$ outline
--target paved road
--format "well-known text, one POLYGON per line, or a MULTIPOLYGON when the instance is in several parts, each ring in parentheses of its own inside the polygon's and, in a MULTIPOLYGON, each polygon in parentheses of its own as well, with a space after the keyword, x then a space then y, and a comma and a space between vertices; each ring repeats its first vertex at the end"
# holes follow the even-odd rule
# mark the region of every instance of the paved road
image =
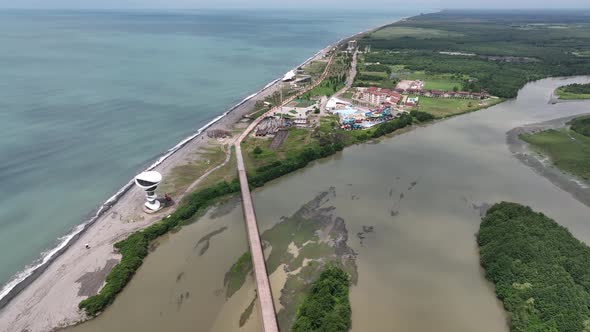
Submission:
POLYGON ((357 73, 357 60, 358 50, 355 50, 351 64, 351 67, 344 87, 340 90, 334 94, 334 97, 338 97, 349 89, 351 88, 357 73))
MULTIPOLYGON (((264 332, 278 332, 278 325, 269 281, 265 263, 265 259, 258 228, 247 177, 246 168, 243 159, 241 147, 241 143, 256 126, 267 116, 272 114, 282 106, 278 106, 273 108, 252 122, 242 134, 238 138, 235 143, 237 169, 241 188, 242 204, 247 231, 256 284, 258 297, 260 304, 264 332)), ((324 71, 316 83, 315 83, 307 89, 291 97, 284 101, 283 105, 285 105, 301 95, 317 86, 327 75, 329 69, 336 54, 331 57, 324 71)))

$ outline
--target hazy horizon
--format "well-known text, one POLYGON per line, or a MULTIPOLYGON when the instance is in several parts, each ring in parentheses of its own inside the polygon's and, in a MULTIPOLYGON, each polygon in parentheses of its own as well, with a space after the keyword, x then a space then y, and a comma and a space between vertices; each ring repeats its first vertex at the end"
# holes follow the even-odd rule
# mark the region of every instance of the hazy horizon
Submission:
POLYGON ((94 1, 64 0, 21 0, 17 2, 5 0, 0 0, 0 9, 54 9, 65 10, 69 9, 106 10, 147 9, 147 10, 170 9, 249 9, 257 10, 264 9, 324 9, 353 10, 362 9, 366 11, 382 11, 415 9, 419 10, 466 9, 470 10, 477 9, 488 9, 492 10, 507 9, 590 9, 590 2, 580 0, 565 0, 560 2, 527 0, 518 1, 500 0, 482 5, 474 5, 473 1, 462 0, 448 1, 426 0, 417 0, 409 4, 403 1, 371 0, 362 1, 342 0, 326 0, 319 2, 315 0, 287 0, 279 2, 272 0, 255 0, 246 2, 238 0, 221 0, 214 2, 199 0, 110 0, 94 1))

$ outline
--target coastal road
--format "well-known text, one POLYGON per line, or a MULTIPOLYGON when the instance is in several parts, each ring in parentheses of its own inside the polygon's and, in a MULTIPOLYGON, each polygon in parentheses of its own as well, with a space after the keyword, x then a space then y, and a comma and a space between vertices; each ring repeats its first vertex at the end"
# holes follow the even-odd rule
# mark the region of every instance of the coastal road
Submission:
POLYGON ((241 143, 256 126, 267 116, 271 115, 282 106, 287 104, 296 98, 314 88, 324 80, 335 57, 335 52, 330 58, 324 71, 318 80, 306 90, 300 92, 284 101, 283 104, 273 108, 253 121, 237 139, 235 145, 237 168, 240 183, 243 209, 255 279, 258 297, 260 304, 263 327, 263 331, 268 332, 278 332, 278 325, 270 285, 266 268, 265 259, 254 209, 245 166, 241 148, 241 143))

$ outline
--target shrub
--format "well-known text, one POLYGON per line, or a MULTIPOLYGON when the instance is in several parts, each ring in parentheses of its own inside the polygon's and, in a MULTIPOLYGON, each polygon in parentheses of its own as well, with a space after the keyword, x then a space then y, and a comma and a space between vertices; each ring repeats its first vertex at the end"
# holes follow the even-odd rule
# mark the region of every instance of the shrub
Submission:
POLYGON ((434 117, 432 114, 425 112, 417 111, 415 110, 410 112, 410 115, 414 118, 420 122, 426 122, 435 119, 435 115, 434 117))

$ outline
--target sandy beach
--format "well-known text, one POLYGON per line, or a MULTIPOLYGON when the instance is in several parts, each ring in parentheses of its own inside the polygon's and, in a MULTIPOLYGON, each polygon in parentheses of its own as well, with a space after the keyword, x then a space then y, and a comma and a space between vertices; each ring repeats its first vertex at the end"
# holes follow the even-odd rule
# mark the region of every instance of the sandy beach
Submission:
MULTIPOLYGON (((49 262, 16 287, 12 291, 3 301, 8 303, 0 310, 0 331, 46 331, 75 324, 88 318, 77 308, 80 301, 98 292, 104 283, 106 275, 120 259, 120 255, 114 251, 113 244, 161 219, 172 212, 175 207, 167 208, 155 214, 145 214, 142 209, 145 194, 139 187, 131 186, 89 226, 71 240, 66 247, 49 262), (90 250, 84 247, 86 243, 90 244, 90 250)), ((199 158, 198 152, 206 148, 223 146, 228 157, 221 165, 212 165, 207 172, 190 185, 187 191, 172 198, 178 202, 186 193, 198 189, 198 182, 215 169, 229 161, 229 148, 235 137, 219 141, 207 137, 207 131, 218 129, 231 131, 245 128, 240 121, 253 110, 256 102, 269 96, 279 89, 279 80, 270 83, 256 94, 248 97, 207 128, 180 147, 153 169, 161 173, 164 178, 170 175, 174 167, 190 163, 199 158)), ((305 61, 302 65, 311 61, 322 58, 333 45, 330 45, 305 61)))

